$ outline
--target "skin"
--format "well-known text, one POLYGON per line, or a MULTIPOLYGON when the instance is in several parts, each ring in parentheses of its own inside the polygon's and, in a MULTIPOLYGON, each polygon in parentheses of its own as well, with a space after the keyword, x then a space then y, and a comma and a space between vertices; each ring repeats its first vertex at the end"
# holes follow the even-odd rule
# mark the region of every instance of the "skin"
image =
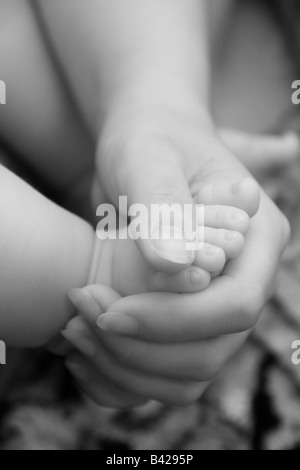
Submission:
MULTIPOLYGON (((178 30, 190 32, 180 43, 170 41, 169 48, 173 45, 182 55, 176 56, 167 48, 161 47, 159 51, 176 61, 169 66, 172 72, 162 75, 160 85, 165 99, 152 88, 146 74, 139 75, 139 83, 124 80, 124 73, 102 66, 94 70, 96 80, 81 89, 82 82, 77 57, 89 58, 93 55, 75 46, 72 54, 67 50, 60 56, 77 99, 76 108, 80 109, 90 135, 98 144, 97 159, 100 179, 105 185, 106 195, 114 202, 120 194, 128 194, 131 202, 144 202, 147 206, 153 202, 191 202, 191 192, 195 194, 206 184, 249 175, 248 171, 220 140, 207 103, 208 81, 206 62, 195 58, 205 56, 189 44, 205 45, 206 41, 201 34, 204 16, 197 10, 202 3, 190 1, 183 15, 181 2, 171 33, 176 39, 178 30), (103 96, 99 96, 99 109, 92 106, 98 93, 97 76, 109 85, 112 77, 122 77, 120 83, 129 85, 125 89, 121 87, 110 104, 104 106, 110 112, 105 115, 105 124, 99 140, 99 118, 103 120, 103 96), (173 79, 175 63, 185 63, 186 76, 178 81, 173 79), (178 29, 178 22, 183 16, 189 27, 192 18, 193 28, 178 29), (196 11, 202 23, 195 24, 196 11), (159 176, 156 170, 159 164, 159 176)), ((156 297, 155 304, 152 296, 140 296, 121 300, 116 293, 105 294, 99 286, 94 296, 98 305, 104 302, 102 310, 130 316, 145 326, 137 331, 146 331, 148 336, 136 335, 143 346, 152 340, 157 349, 153 354, 153 368, 149 371, 146 363, 137 365, 136 360, 125 359, 133 370, 129 375, 122 371, 128 345, 121 342, 124 348, 119 354, 115 364, 112 360, 114 347, 106 327, 105 351, 108 351, 107 362, 100 367, 89 358, 87 371, 94 371, 94 382, 84 383, 88 394, 93 383, 94 396, 102 404, 107 405, 103 394, 113 400, 115 392, 119 406, 131 406, 152 398, 171 404, 187 404, 198 398, 206 387, 206 382, 216 374, 241 344, 258 318, 264 303, 269 296, 282 251, 289 237, 289 228, 285 219, 267 196, 263 194, 260 210, 254 220, 243 257, 229 265, 227 275, 207 289, 205 298, 194 294, 187 303, 185 297, 163 295, 156 297), (191 358, 203 357, 194 350, 189 354, 190 339, 200 348, 211 337, 217 341, 206 348, 206 365, 199 363, 199 368, 190 362, 191 358), (162 345, 181 342, 179 350, 164 348, 165 370, 172 371, 172 380, 161 379, 159 360, 162 345), (189 380, 182 383, 181 372, 171 358, 183 353, 189 380), (199 317, 199 308, 202 304, 205 315, 199 317), (216 305, 216 298, 223 299, 222 306, 216 305), (225 333, 230 336, 227 344, 222 337, 225 333), (132 381, 135 386, 128 390, 128 382, 132 381), (123 403, 124 389, 128 391, 123 403), (97 390, 100 382, 102 391, 97 390), (271 236, 275 243, 269 243, 271 236)), ((43 2, 44 11, 51 29, 51 11, 58 11, 62 22, 55 24, 55 38, 62 31, 77 32, 76 36, 61 44, 75 44, 72 39, 80 40, 80 33, 72 27, 72 21, 79 22, 76 14, 88 21, 96 17, 86 3, 80 13, 81 1, 74 10, 64 1, 65 14, 61 2, 43 2), (65 21, 71 21, 68 28, 65 21)), ((151 256, 149 245, 139 246, 146 259, 154 265, 159 262, 151 256)), ((141 31, 152 37, 153 32, 151 22, 147 20, 141 31)), ((85 41, 80 44, 99 45, 98 36, 85 41)), ((203 202, 217 204, 222 202, 215 193, 213 200, 203 198, 203 202)), ((165 29, 165 24, 158 34, 158 40, 163 40, 165 29)), ((159 2, 159 7, 166 6, 168 13, 171 2, 159 2)), ((138 11, 136 2, 131 1, 132 14, 138 11)), ((158 62, 159 70, 167 57, 163 54, 158 62)), ((52 130, 53 121, 47 115, 45 121, 52 130)), ((139 64, 133 62, 129 64, 134 71, 139 64)), ((91 71, 91 64, 86 63, 83 69, 91 71)), ((155 2, 151 1, 149 13, 153 12, 155 2)), ((112 41, 120 29, 112 30, 112 41)), ((53 163, 50 158, 45 160, 50 168, 53 163)), ((84 314, 87 307, 76 306, 84 314)), ((97 2, 106 8, 111 3, 97 2)), ((21 43, 27 44, 26 35, 21 43)), ((151 64, 151 70, 155 71, 155 64, 151 64)), ((138 354, 133 349, 132 358, 138 354)), ((80 167, 81 158, 78 154, 78 163, 80 167)), ((125 36, 133 29, 129 27, 125 36)), ((135 40, 131 44, 142 44, 135 40)), ((110 97, 109 88, 105 96, 110 97)), ((106 29, 97 28, 101 33, 106 29)), ((141 53, 133 56, 142 57, 141 53)))
POLYGON ((68 363, 83 390, 101 405, 121 407, 134 406, 153 398, 170 406, 185 406, 192 403, 202 395, 208 384, 242 345, 255 325, 266 302, 272 294, 280 256, 289 236, 288 226, 284 229, 274 230, 280 215, 267 198, 262 201, 264 208, 255 219, 247 244, 241 256, 235 261, 228 264, 225 276, 216 280, 203 292, 189 298, 171 294, 149 295, 119 299, 117 293, 107 292, 107 288, 96 286, 87 288, 84 293, 73 295, 72 300, 79 313, 88 320, 91 330, 85 329, 84 337, 93 343, 95 352, 90 356, 81 346, 82 333, 78 333, 76 324, 71 323, 68 329, 72 332, 65 337, 77 348, 78 352, 69 356, 68 363), (111 312, 106 318, 100 332, 95 328, 97 315, 107 311, 111 312), (137 328, 128 336, 128 318, 132 329, 132 318, 136 321, 137 328), (259 274, 257 268, 257 262, 253 260, 253 249, 261 261, 259 274), (109 400, 104 398, 113 383, 116 393, 109 394, 109 400), (94 302, 87 300, 86 291, 92 294, 94 302), (265 210, 272 213, 270 219, 264 216, 265 210), (87 375, 80 375, 80 371, 84 371, 88 362, 87 375), (272 238, 275 248, 270 249, 269 239, 272 238), (100 346, 95 337, 95 332, 101 341, 100 346), (128 391, 124 398, 123 390, 128 391), (95 299, 99 309, 94 306, 95 299), (277 257, 273 256, 276 248, 277 257))
MULTIPOLYGON (((83 294, 72 297, 73 302, 92 329, 86 331, 87 337, 97 345, 95 334, 101 339, 102 345, 115 361, 108 364, 99 359, 102 349, 93 357, 82 350, 78 333, 69 334, 78 351, 69 356, 68 362, 82 389, 103 406, 129 407, 143 403, 154 396, 165 404, 180 406, 190 404, 202 395, 213 378, 244 342, 255 325, 266 302, 271 295, 281 255, 288 241, 290 231, 288 223, 269 198, 263 193, 259 212, 252 223, 251 232, 242 256, 228 265, 226 275, 214 283, 203 293, 195 296, 187 303, 186 298, 142 296, 119 300, 118 294, 99 287, 88 287, 83 294), (137 332, 130 336, 121 331, 124 324, 124 314, 137 320, 137 332), (100 311, 118 313, 105 319, 105 330, 95 331, 95 320, 100 311), (130 383, 134 383, 134 387, 129 387, 128 376, 120 374, 120 366, 125 364, 130 373, 130 383), (98 306, 87 300, 86 291, 90 293, 98 306), (166 382, 161 376, 172 379, 166 382), (216 298, 223 300, 217 305, 216 298), (224 342, 224 334, 229 335, 224 342), (110 371, 114 367, 115 375, 110 371)), ((256 106, 252 106, 253 98, 252 94, 243 97, 244 102, 235 98, 236 89, 230 88, 231 77, 226 74, 226 68, 230 62, 227 55, 224 66, 215 82, 223 85, 215 101, 215 116, 220 124, 254 132, 276 128, 281 116, 286 113, 289 100, 285 90, 290 87, 290 70, 287 66, 287 75, 276 81, 276 86, 266 102, 264 116, 257 112, 256 106), (223 87, 227 88, 228 101, 223 99, 223 87), (245 108, 251 110, 241 122, 245 108)), ((267 163, 260 163, 262 157, 266 159, 269 165, 285 165, 295 161, 299 145, 294 139, 293 143, 269 136, 256 138, 245 133, 235 139, 232 133, 223 132, 223 138, 234 152, 253 170, 259 169, 267 163), (285 161, 279 155, 283 153, 288 157, 285 161)), ((263 20, 268 27, 267 38, 274 40, 281 53, 276 63, 280 72, 282 60, 286 61, 279 33, 267 17, 263 15, 263 20)), ((250 33, 249 29, 241 44, 240 53, 234 52, 234 44, 227 48, 233 53, 234 67, 241 70, 250 33)), ((207 163, 205 175, 214 174, 220 169, 226 172, 231 165, 227 160, 224 166, 224 151, 223 160, 216 165, 211 162, 207 163)), ((239 20, 237 30, 242 31, 245 24, 251 24, 253 14, 262 16, 260 9, 245 13, 239 20)), ((267 77, 257 77, 259 93, 254 98, 259 101, 260 95, 265 97, 268 84, 267 77)), ((262 63, 271 51, 261 48, 259 59, 262 63)), ((69 324, 70 331, 76 330, 76 325, 69 324)), ((237 172, 238 166, 234 161, 233 167, 237 172)), ((237 37, 241 38, 241 33, 235 30, 237 37)), ((246 72, 244 83, 248 84, 246 72)), ((260 69, 253 66, 254 72, 260 69)))

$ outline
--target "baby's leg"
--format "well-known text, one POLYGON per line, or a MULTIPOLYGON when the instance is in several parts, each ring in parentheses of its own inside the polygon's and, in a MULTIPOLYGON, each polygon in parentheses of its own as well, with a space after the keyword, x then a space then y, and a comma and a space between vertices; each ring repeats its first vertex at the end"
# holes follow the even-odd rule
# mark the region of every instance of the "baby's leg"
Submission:
POLYGON ((0 136, 22 157, 24 162, 34 171, 39 178, 55 189, 62 190, 68 189, 72 182, 92 167, 94 151, 91 138, 88 133, 68 91, 65 86, 60 73, 46 43, 31 6, 28 0, 0 0, 0 78, 5 81, 7 89, 7 105, 1 106, 0 121, 0 136))
POLYGON ((0 165, 0 216, 1 220, 0 241, 0 327, 1 337, 9 346, 32 347, 46 344, 62 329, 74 313, 67 299, 67 292, 75 286, 84 286, 87 282, 93 248, 93 230, 88 224, 52 203, 4 167, 0 165))

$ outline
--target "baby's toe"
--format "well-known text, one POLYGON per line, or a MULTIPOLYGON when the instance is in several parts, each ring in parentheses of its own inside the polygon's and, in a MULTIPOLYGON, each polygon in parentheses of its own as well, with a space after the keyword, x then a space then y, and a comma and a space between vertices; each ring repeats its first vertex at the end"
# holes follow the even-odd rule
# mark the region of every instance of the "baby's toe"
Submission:
POLYGON ((195 266, 192 266, 183 271, 174 274, 160 273, 156 273, 150 276, 148 283, 149 290, 153 292, 185 293, 194 293, 203 290, 209 286, 211 279, 210 274, 206 271, 202 269, 195 266))
POLYGON ((248 215, 245 211, 231 207, 220 205, 208 205, 204 207, 204 216, 203 225, 214 228, 218 229, 222 229, 222 228, 233 231, 237 231, 245 235, 249 228, 250 220, 248 215))
POLYGON ((240 232, 223 229, 217 229, 209 227, 204 227, 204 242, 207 244, 213 245, 222 249, 225 253, 226 259, 232 259, 238 256, 241 252, 244 247, 245 241, 244 237, 240 232))
POLYGON ((223 249, 219 247, 205 243, 196 253, 196 257, 194 265, 207 271, 211 273, 222 271, 225 265, 226 261, 226 257, 225 253, 223 249))
POLYGON ((253 217, 257 212, 259 208, 260 202, 260 188, 257 182, 252 178, 248 177, 242 179, 238 182, 232 185, 232 189, 233 197, 240 201, 241 206, 240 208, 246 211, 249 217, 253 217))
POLYGON ((213 205, 223 205, 235 207, 245 211, 252 218, 258 210, 260 201, 260 189, 258 184, 252 177, 247 177, 235 182, 231 181, 218 181, 215 183, 210 183, 202 187, 199 191, 196 197, 196 201, 198 204, 213 205))

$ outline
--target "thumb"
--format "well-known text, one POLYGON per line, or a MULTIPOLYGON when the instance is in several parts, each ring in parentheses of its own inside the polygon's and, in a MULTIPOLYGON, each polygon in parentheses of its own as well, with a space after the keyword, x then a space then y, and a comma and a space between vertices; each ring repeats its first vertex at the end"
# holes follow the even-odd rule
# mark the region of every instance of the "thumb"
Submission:
POLYGON ((282 169, 292 163, 296 162, 300 154, 300 140, 297 134, 292 132, 282 135, 252 135, 239 131, 227 129, 221 129, 220 134, 221 138, 227 146, 245 165, 251 172, 254 172, 282 169))
POLYGON ((168 149, 163 148, 133 149, 121 179, 125 182, 124 190, 128 196, 130 208, 128 214, 131 219, 129 230, 131 236, 135 239, 143 255, 153 268, 161 272, 177 272, 183 270, 194 262, 195 254, 192 248, 191 240, 196 236, 196 227, 193 223, 196 212, 192 196, 182 168, 174 153, 168 149))

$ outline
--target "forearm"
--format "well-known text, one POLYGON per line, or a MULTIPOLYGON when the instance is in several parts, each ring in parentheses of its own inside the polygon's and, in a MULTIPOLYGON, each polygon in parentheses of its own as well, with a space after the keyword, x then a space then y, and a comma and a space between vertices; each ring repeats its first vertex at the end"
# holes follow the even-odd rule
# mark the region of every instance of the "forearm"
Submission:
POLYGON ((21 346, 35 346, 45 344, 63 328, 68 320, 74 313, 68 302, 67 293, 70 288, 86 285, 93 248, 93 232, 90 226, 80 219, 52 203, 16 176, 1 166, 0 171, 0 214, 1 220, 0 243, 0 337, 10 345, 21 346))
POLYGON ((105 112, 122 106, 165 105, 184 108, 189 107, 207 110, 209 98, 209 71, 206 32, 206 13, 205 0, 88 0, 84 2, 80 0, 53 0, 49 2, 40 0, 39 4, 48 29, 69 79, 85 113, 96 133, 98 134, 99 117, 105 112))

